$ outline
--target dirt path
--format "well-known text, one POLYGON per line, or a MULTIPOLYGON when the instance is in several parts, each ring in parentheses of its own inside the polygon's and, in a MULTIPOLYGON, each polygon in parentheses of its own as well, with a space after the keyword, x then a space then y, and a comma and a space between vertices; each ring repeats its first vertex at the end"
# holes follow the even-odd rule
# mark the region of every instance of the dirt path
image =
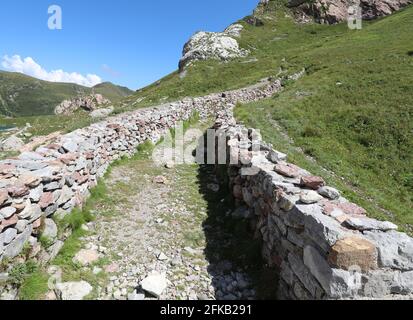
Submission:
POLYGON ((154 272, 166 275, 167 287, 158 298, 164 299, 190 300, 223 299, 228 300, 257 298, 260 290, 255 285, 254 275, 263 271, 256 265, 261 265, 259 248, 253 247, 253 243, 246 234, 247 227, 244 221, 234 220, 231 215, 231 204, 225 191, 225 181, 220 186, 211 167, 195 165, 179 165, 169 169, 156 166, 150 158, 150 152, 145 152, 115 167, 105 181, 107 190, 106 195, 92 208, 97 220, 88 224, 89 235, 83 239, 83 249, 100 252, 100 260, 85 267, 97 274, 101 272, 106 274, 106 281, 95 284, 95 299, 154 299, 154 295, 144 291, 140 286, 141 281, 154 272))

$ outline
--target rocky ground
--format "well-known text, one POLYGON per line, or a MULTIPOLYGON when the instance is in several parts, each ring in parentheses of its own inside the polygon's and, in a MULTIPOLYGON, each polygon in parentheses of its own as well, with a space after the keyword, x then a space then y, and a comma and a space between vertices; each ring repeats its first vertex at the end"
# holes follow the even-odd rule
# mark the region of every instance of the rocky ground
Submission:
POLYGON ((235 256, 234 248, 245 245, 250 247, 253 243, 245 234, 247 227, 244 221, 233 220, 230 204, 226 200, 226 194, 218 183, 212 168, 195 165, 179 165, 168 168, 156 166, 147 152, 114 167, 105 182, 111 205, 107 205, 108 199, 96 204, 94 211, 96 220, 87 225, 88 235, 82 239, 82 248, 74 258, 75 262, 83 266, 84 274, 105 275, 102 281, 97 281, 90 286, 82 276, 70 280, 76 284, 57 287, 63 297, 70 298, 70 291, 79 291, 78 285, 84 289, 85 298, 109 300, 131 300, 154 299, 191 300, 222 299, 226 300, 245 299, 256 299, 261 291, 256 285, 255 272, 262 273, 256 264, 261 265, 259 250, 249 250, 253 255, 235 256), (231 233, 235 227, 243 231, 231 233))

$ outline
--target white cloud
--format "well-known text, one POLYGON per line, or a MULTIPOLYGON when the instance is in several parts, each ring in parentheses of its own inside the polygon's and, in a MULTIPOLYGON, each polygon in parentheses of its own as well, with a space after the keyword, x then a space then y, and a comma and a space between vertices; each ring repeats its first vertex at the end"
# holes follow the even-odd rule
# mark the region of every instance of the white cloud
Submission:
POLYGON ((30 57, 27 57, 23 59, 18 55, 10 56, 6 55, 2 58, 2 62, 1 64, 4 69, 8 71, 21 73, 43 80, 53 82, 59 82, 74 83, 85 86, 90 87, 94 86, 102 82, 102 79, 98 76, 94 74, 88 74, 85 76, 76 72, 70 73, 64 71, 60 69, 58 70, 53 70, 49 72, 42 67, 37 63, 30 57))

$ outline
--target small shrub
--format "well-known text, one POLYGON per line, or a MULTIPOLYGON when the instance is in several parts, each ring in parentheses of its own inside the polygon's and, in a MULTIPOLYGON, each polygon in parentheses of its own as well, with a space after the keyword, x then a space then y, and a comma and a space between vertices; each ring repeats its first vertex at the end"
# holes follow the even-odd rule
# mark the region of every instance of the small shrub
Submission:
POLYGON ((37 265, 32 261, 27 261, 29 262, 23 263, 17 264, 17 265, 13 267, 9 274, 10 280, 11 283, 17 286, 23 285, 22 284, 27 277, 29 275, 37 271, 38 269, 37 265))
POLYGON ((38 300, 42 299, 47 292, 49 288, 48 287, 48 275, 43 272, 39 270, 37 270, 31 274, 25 279, 20 288, 19 295, 20 300, 38 300))

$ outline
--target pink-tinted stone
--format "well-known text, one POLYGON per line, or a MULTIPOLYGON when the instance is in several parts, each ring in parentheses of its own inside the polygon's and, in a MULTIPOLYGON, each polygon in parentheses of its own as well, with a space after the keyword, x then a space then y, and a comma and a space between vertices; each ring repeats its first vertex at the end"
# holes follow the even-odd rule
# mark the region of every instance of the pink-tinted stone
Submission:
POLYGON ((59 150, 61 147, 61 145, 55 144, 50 144, 45 147, 48 149, 55 150, 59 150))
POLYGON ((0 224, 0 232, 5 228, 16 225, 18 221, 18 217, 16 214, 14 215, 8 219, 3 220, 0 224))
POLYGON ((16 168, 14 165, 4 164, 0 164, 0 174, 5 175, 11 174, 16 168))
POLYGON ((90 151, 91 152, 86 152, 85 154, 85 158, 88 160, 90 160, 94 158, 94 153, 90 151))
POLYGON ((295 178, 299 177, 300 173, 300 169, 297 167, 293 165, 289 164, 277 164, 275 167, 275 171, 280 174, 287 177, 291 178, 295 178))
POLYGON ((367 211, 363 208, 353 203, 342 203, 338 205, 338 208, 342 210, 345 213, 349 215, 366 215, 367 211))
POLYGON ((30 191, 28 187, 24 185, 16 185, 9 188, 8 187, 8 192, 13 198, 22 197, 29 194, 30 191))
POLYGON ((110 124, 106 126, 110 129, 116 130, 114 131, 119 131, 121 128, 122 127, 118 124, 110 124))
POLYGON ((78 172, 74 173, 72 177, 73 177, 73 178, 76 182, 77 183, 80 185, 84 184, 85 183, 89 180, 89 175, 82 175, 78 172))
POLYGON ((367 213, 365 209, 353 203, 337 203, 333 202, 329 201, 331 202, 326 202, 324 205, 324 213, 327 215, 332 215, 334 211, 335 212, 342 212, 342 214, 345 214, 351 216, 358 216, 363 215, 363 217, 367 213))
POLYGON ((22 175, 19 179, 19 182, 23 185, 33 188, 37 187, 41 182, 41 178, 39 177, 28 174, 24 174, 26 175, 22 175))
POLYGON ((62 163, 66 164, 70 164, 70 163, 75 161, 78 157, 77 154, 73 153, 68 153, 63 155, 62 155, 58 158, 62 163))
POLYGON ((0 206, 4 204, 8 199, 8 192, 4 190, 0 190, 0 206))
POLYGON ((39 229, 41 226, 41 219, 37 219, 37 220, 33 222, 32 227, 33 225, 33 229, 39 229))
POLYGON ((114 263, 112 264, 111 264, 105 267, 104 269, 106 273, 114 273, 118 272, 119 268, 119 265, 114 263))
POLYGON ((167 182, 165 177, 163 176, 158 176, 154 178, 153 179, 153 183, 160 184, 166 184, 166 182, 167 182))
MULTIPOLYGON (((323 207, 324 214, 331 216, 331 214, 335 211, 343 211, 339 209, 337 204, 329 201, 324 203, 324 209, 323 207)), ((343 212, 342 212, 343 214, 345 213, 343 212)))
POLYGON ((316 176, 305 176, 301 178, 301 185, 307 188, 309 188, 313 190, 317 190, 322 187, 325 186, 325 182, 323 178, 316 176))
POLYGON ((39 207, 40 205, 41 209, 44 209, 48 207, 52 204, 54 203, 53 194, 52 192, 44 192, 41 197, 39 203, 39 207))

